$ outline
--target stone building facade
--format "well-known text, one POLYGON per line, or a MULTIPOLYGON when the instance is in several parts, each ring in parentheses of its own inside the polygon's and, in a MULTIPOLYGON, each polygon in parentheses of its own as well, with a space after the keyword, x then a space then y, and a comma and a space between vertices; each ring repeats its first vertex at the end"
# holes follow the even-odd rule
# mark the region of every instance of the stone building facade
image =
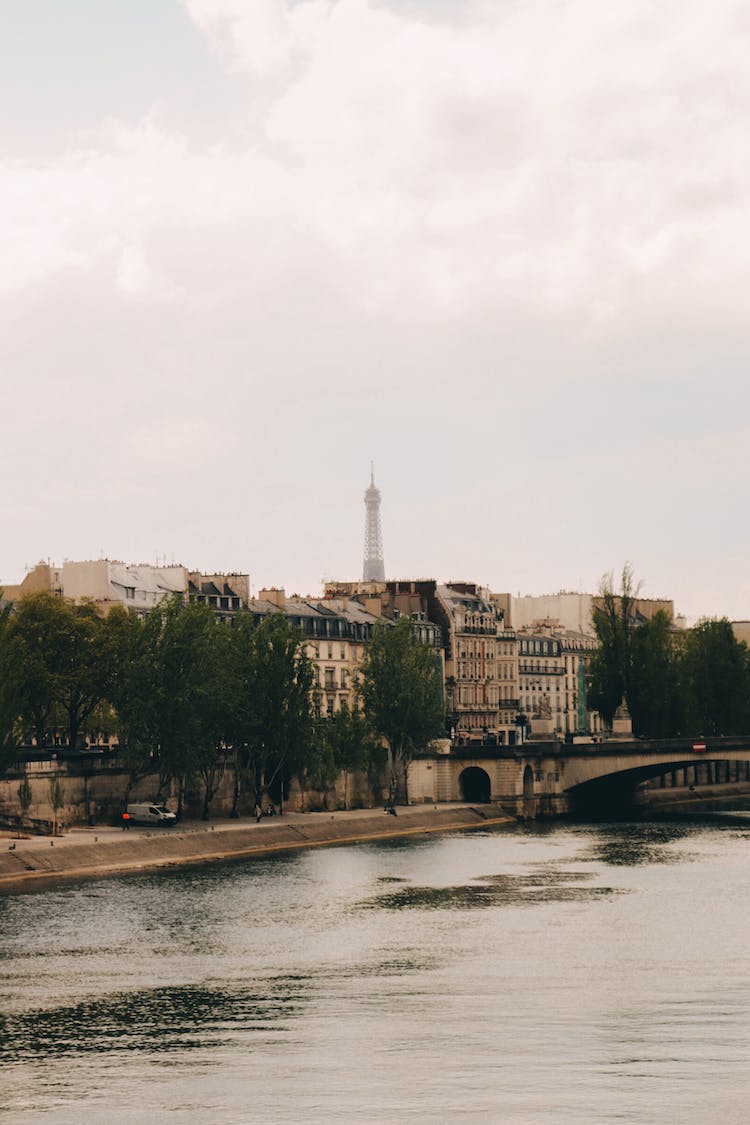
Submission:
POLYGON ((295 597, 287 597, 284 589, 261 589, 257 598, 250 600, 249 609, 257 621, 272 612, 282 612, 293 626, 301 630, 305 638, 307 654, 315 666, 322 714, 332 715, 345 704, 352 710, 358 705, 358 680, 366 643, 369 639, 378 618, 359 603, 345 599, 328 599, 317 601, 295 597))
POLYGON ((560 625, 540 624, 520 629, 518 633, 518 664, 520 708, 532 737, 560 738, 601 733, 602 723, 599 714, 588 709, 586 694, 587 659, 597 646, 596 640, 587 634, 565 629, 560 625))
POLYGON ((145 614, 162 601, 175 596, 209 605, 220 618, 228 619, 248 604, 250 583, 248 574, 232 573, 205 574, 177 565, 154 566, 146 564, 126 564, 118 560, 100 559, 84 561, 65 560, 60 568, 49 563, 40 563, 28 573, 20 584, 5 588, 3 600, 14 601, 33 593, 46 592, 78 602, 90 599, 106 614, 115 604, 140 614, 145 614))
POLYGON ((506 629, 502 611, 491 599, 489 592, 473 583, 453 582, 437 586, 437 596, 443 608, 447 625, 445 645, 446 702, 451 724, 451 735, 459 745, 474 742, 486 742, 506 745, 515 743, 518 736, 517 716, 519 702, 516 634, 506 629))
POLYGON ((325 597, 320 606, 345 605, 349 613, 366 613, 372 622, 395 623, 402 615, 411 617, 413 631, 422 643, 432 650, 440 666, 441 678, 445 676, 443 649, 444 636, 449 623, 437 595, 435 581, 430 579, 358 582, 330 582, 325 584, 325 597))
MULTIPOLYGON (((534 596, 516 596, 509 593, 493 593, 492 598, 503 612, 507 626, 519 630, 531 627, 541 622, 553 622, 571 632, 594 636, 593 619, 593 609, 601 603, 601 598, 596 594, 567 591, 561 591, 555 594, 534 596)), ((673 600, 667 599, 657 599, 637 597, 633 603, 637 621, 650 620, 657 612, 664 611, 671 620, 675 620, 673 600)))

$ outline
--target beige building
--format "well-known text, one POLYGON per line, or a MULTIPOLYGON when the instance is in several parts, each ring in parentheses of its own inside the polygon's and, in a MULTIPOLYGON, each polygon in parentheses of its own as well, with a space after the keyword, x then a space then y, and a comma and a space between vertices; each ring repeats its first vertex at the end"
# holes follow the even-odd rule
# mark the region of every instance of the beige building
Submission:
MULTIPOLYGON (((515 596, 508 593, 492 594, 492 600, 503 610, 508 627, 520 630, 533 626, 540 622, 554 622, 570 632, 595 636, 593 625, 593 609, 601 600, 598 595, 577 592, 561 591, 555 594, 536 596, 515 596)), ((659 611, 665 611, 670 619, 674 621, 674 606, 672 600, 643 598, 635 598, 636 617, 641 621, 649 620, 659 611)))
POLYGON ((205 575, 199 572, 189 571, 181 565, 159 566, 126 564, 117 560, 100 559, 84 561, 65 560, 61 567, 42 562, 28 573, 21 584, 5 588, 4 599, 14 601, 25 595, 44 591, 78 602, 91 599, 105 613, 116 604, 143 614, 165 599, 178 596, 207 604, 220 616, 229 617, 249 601, 249 575, 236 573, 205 575))
POLYGON ((378 618, 359 603, 344 598, 319 600, 287 597, 284 589, 261 589, 257 598, 250 600, 249 608, 257 620, 272 612, 283 612, 290 623, 303 632, 305 638, 307 654, 316 667, 317 683, 322 714, 332 715, 345 704, 352 710, 359 705, 358 680, 366 643, 378 618))
POLYGON ((586 683, 587 660, 597 647, 597 641, 588 634, 567 630, 558 625, 544 624, 518 630, 518 657, 520 709, 526 717, 531 738, 561 738, 602 733, 601 717, 587 708, 586 683))
POLYGON ((62 569, 48 562, 41 561, 27 573, 20 584, 6 584, 2 589, 3 600, 12 602, 32 594, 47 592, 62 596, 62 569))
POLYGON ((5 588, 6 600, 16 600, 32 593, 47 592, 78 602, 91 599, 105 612, 118 603, 145 613, 165 597, 187 593, 187 570, 182 566, 159 567, 143 565, 134 566, 107 559, 84 561, 65 560, 61 568, 48 563, 40 563, 28 573, 19 585, 5 588))
POLYGON ((62 568, 62 595, 76 602, 91 599, 105 612, 117 604, 144 614, 160 602, 176 595, 187 596, 187 570, 181 566, 166 566, 132 565, 106 559, 80 562, 65 561, 62 568))
POLYGON ((237 573, 226 573, 204 574, 200 572, 190 571, 188 575, 187 593, 190 601, 207 605, 223 620, 230 621, 235 614, 248 606, 250 599, 250 584, 249 575, 237 573))
POLYGON ((519 698, 517 645, 515 633, 506 627, 502 611, 492 600, 489 592, 472 583, 451 583, 437 586, 437 596, 444 609, 447 626, 445 642, 446 705, 452 724, 451 734, 459 744, 476 741, 513 745, 517 738, 517 719, 519 698))
POLYGON ((505 627, 504 612, 488 592, 474 583, 452 582, 440 585, 433 578, 361 583, 326 583, 326 595, 355 598, 377 617, 394 620, 403 614, 409 614, 423 642, 442 652, 446 711, 446 733, 459 743, 513 744, 518 736, 518 660, 516 635, 505 627))
POLYGON ((437 585, 434 579, 377 580, 357 582, 330 582, 325 584, 325 599, 321 604, 325 607, 339 603, 346 605, 351 613, 357 606, 366 612, 373 621, 394 622, 405 615, 411 619, 413 632, 423 644, 432 650, 440 668, 441 682, 445 683, 444 641, 450 626, 444 607, 437 594, 437 585))
POLYGON ((744 643, 750 647, 750 621, 732 621, 731 624, 735 639, 739 642, 744 643))

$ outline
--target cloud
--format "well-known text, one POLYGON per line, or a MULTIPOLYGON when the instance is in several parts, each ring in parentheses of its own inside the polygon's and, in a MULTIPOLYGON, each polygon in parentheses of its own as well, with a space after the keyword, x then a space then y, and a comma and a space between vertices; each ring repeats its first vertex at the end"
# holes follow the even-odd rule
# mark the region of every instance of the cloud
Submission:
MULTIPOLYGON (((611 510, 607 489, 628 478, 627 456, 639 457, 639 481, 665 471, 659 439, 680 456, 702 430, 702 464, 685 464, 685 490, 709 491, 727 472, 727 458, 715 455, 732 424, 747 413, 749 18, 736 0, 459 0, 422 19, 418 5, 383 0, 181 0, 219 66, 232 71, 232 112, 177 130, 167 99, 143 115, 104 120, 71 148, 46 158, 0 155, 0 361, 15 381, 9 396, 18 417, 30 412, 29 387, 47 405, 61 394, 66 419, 100 442, 110 389, 124 419, 124 454, 147 473, 160 471, 152 449, 164 432, 168 464, 188 472, 192 450, 232 449, 270 496, 274 479, 292 487, 302 474, 306 512, 315 510, 315 481, 332 497, 352 464, 387 455, 395 480, 407 478, 409 457, 434 467, 433 483, 451 503, 446 525, 461 526, 463 492, 475 487, 492 545, 552 512, 559 537, 611 510), (205 435, 155 426, 152 444, 133 423, 135 409, 163 416, 173 402, 201 402, 205 435), (596 479, 591 450, 605 455, 606 480, 596 479), (494 516, 498 477, 505 500, 494 516)), ((650 495, 628 509, 631 522, 619 532, 663 535, 663 514, 650 495)), ((39 441, 55 438, 55 411, 46 406, 39 441)), ((609 538, 600 550, 637 557, 632 544, 609 538)), ((597 558, 593 578, 619 558, 597 558)), ((546 546, 530 540, 535 567, 546 546)))
POLYGON ((259 78, 274 77, 284 73, 295 62, 303 62, 313 49, 314 39, 335 7, 334 0, 315 0, 292 7, 274 0, 253 0, 252 4, 237 3, 232 0, 184 0, 185 6, 195 24, 228 65, 259 78))
POLYGON ((187 13, 224 61, 248 76, 245 136, 217 134, 213 145, 198 147, 161 124, 158 108, 137 123, 107 122, 88 146, 47 165, 7 164, 2 174, 4 245, 0 286, 7 291, 57 273, 89 269, 109 257, 115 290, 156 299, 181 291, 199 300, 242 286, 288 289, 297 274, 304 286, 311 259, 367 315, 485 316, 504 308, 537 321, 565 319, 571 329, 594 336, 622 333, 656 301, 709 322, 716 311, 741 321, 747 314, 746 255, 737 231, 747 217, 745 117, 750 87, 742 52, 730 38, 740 7, 727 0, 714 6, 636 3, 623 10, 585 0, 465 5, 461 23, 428 22, 360 0, 253 0, 184 0, 187 13), (225 231, 247 250, 240 272, 230 251, 225 267, 211 260, 213 246, 226 255, 225 231), (178 250, 185 236, 196 246, 191 264, 178 250))

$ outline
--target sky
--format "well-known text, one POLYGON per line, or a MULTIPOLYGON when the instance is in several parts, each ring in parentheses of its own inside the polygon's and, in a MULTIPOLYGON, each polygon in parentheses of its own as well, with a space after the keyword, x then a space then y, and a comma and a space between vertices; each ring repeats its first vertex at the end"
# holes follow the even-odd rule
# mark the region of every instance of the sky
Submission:
POLYGON ((0 44, 0 448, 2 499, 0 582, 18 582, 36 561, 108 557, 136 563, 175 560, 193 569, 249 572, 253 585, 319 595, 323 580, 360 578, 370 462, 381 491, 386 575, 468 580, 521 595, 596 589, 603 574, 631 563, 644 596, 671 597, 685 615, 750 619, 749 528, 745 504, 750 463, 750 241, 748 234, 750 175, 750 10, 735 0, 627 0, 186 0, 3 0, 0 44))

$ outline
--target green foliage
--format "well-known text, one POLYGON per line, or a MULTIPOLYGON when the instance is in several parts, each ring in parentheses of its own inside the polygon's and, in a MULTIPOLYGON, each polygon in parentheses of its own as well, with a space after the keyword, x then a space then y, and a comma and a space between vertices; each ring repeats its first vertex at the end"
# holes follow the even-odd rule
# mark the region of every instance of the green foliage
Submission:
POLYGON ((49 786, 49 800, 54 812, 54 821, 53 834, 57 836, 58 826, 58 816, 59 810, 64 806, 65 792, 63 781, 57 776, 50 779, 49 786))
POLYGON ((5 639, 6 659, 15 669, 15 692, 18 722, 25 738, 33 734, 39 747, 45 747, 54 705, 52 668, 46 649, 46 635, 50 620, 57 620, 53 599, 45 594, 21 599, 9 620, 5 639))
POLYGON ((404 800, 408 800, 406 789, 407 768, 415 750, 426 748, 429 742, 440 735, 444 725, 444 713, 441 670, 436 655, 415 636, 410 618, 403 616, 393 627, 381 623, 376 626, 367 649, 362 669, 362 696, 366 715, 373 729, 386 742, 391 800, 396 800, 400 783, 403 787, 404 800))
POLYGON ((635 735, 654 738, 673 737, 681 735, 740 734, 750 731, 750 661, 746 646, 736 641, 728 620, 704 620, 687 632, 676 632, 664 611, 657 612, 651 620, 638 623, 635 611, 636 588, 629 565, 623 569, 620 592, 614 593, 611 574, 602 581, 599 603, 594 610, 594 626, 601 645, 590 661, 589 703, 609 722, 623 697, 627 701, 635 735))
POLYGON ((750 728, 750 669, 747 646, 736 641, 730 622, 726 618, 700 621, 688 634, 682 664, 682 680, 689 731, 706 735, 729 735, 749 732, 750 728))
POLYGON ((38 593, 21 599, 10 619, 8 642, 9 653, 17 668, 16 688, 21 722, 26 730, 33 733, 39 746, 45 747, 50 726, 57 717, 66 724, 70 748, 76 748, 84 722, 110 690, 116 655, 111 646, 106 620, 92 603, 75 604, 47 593, 38 593))
POLYGON ((249 614, 236 619, 232 633, 235 703, 233 709, 233 727, 236 744, 242 748, 242 764, 251 775, 257 796, 268 793, 272 786, 283 797, 283 787, 290 774, 307 768, 315 751, 312 695, 315 677, 312 664, 306 653, 303 635, 280 613, 269 613, 257 625, 249 614))
POLYGON ((116 711, 120 743, 124 748, 130 781, 125 795, 126 801, 130 789, 135 782, 158 766, 159 734, 158 716, 155 696, 160 682, 159 665, 159 646, 163 625, 163 614, 158 606, 145 618, 128 613, 120 607, 114 607, 109 616, 112 644, 117 654, 116 669, 110 687, 110 699, 116 711))
POLYGON ((323 807, 327 807, 327 795, 334 786, 338 773, 330 731, 331 719, 326 717, 314 719, 313 728, 313 735, 303 759, 298 760, 297 773, 302 795, 302 806, 304 811, 306 799, 305 794, 308 787, 321 791, 325 795, 323 807))
POLYGON ((21 699, 18 681, 18 665, 12 653, 10 643, 11 629, 10 606, 5 606, 0 611, 0 775, 7 769, 13 758, 13 752, 19 741, 19 719, 21 708, 21 699))
POLYGON ((33 798, 31 786, 27 777, 24 777, 18 787, 17 793, 22 816, 25 818, 28 813, 33 798))
POLYGON ((628 704, 635 734, 653 738, 673 737, 685 730, 685 705, 681 681, 681 650, 668 615, 660 610, 651 620, 637 626, 632 635, 632 668, 628 704))
POLYGON ((125 710, 128 724, 141 754, 147 751, 159 769, 161 790, 174 779, 178 782, 179 797, 178 814, 182 811, 184 791, 189 778, 197 774, 203 778, 206 792, 205 816, 213 794, 213 784, 224 753, 223 743, 227 728, 229 647, 226 627, 216 619, 209 607, 176 599, 155 606, 143 623, 142 632, 134 629, 131 639, 135 661, 127 678, 125 710), (146 686, 145 694, 139 697, 135 690, 138 684, 146 686), (136 717, 135 709, 140 703, 141 713, 136 717))
POLYGON ((374 766, 377 771, 382 771, 384 756, 380 742, 374 735, 363 712, 357 708, 352 709, 344 702, 339 710, 330 717, 320 722, 321 743, 326 747, 329 776, 333 779, 342 773, 344 778, 344 806, 349 809, 349 775, 356 772, 371 773, 374 766))
POLYGON ((634 585, 632 568, 627 563, 623 568, 619 593, 615 593, 612 572, 602 577, 598 599, 593 608, 593 625, 600 645, 589 662, 590 681, 588 695, 590 705, 601 714, 607 723, 611 724, 615 712, 624 698, 630 704, 634 660, 633 633, 636 623, 635 606, 638 590, 634 585))

